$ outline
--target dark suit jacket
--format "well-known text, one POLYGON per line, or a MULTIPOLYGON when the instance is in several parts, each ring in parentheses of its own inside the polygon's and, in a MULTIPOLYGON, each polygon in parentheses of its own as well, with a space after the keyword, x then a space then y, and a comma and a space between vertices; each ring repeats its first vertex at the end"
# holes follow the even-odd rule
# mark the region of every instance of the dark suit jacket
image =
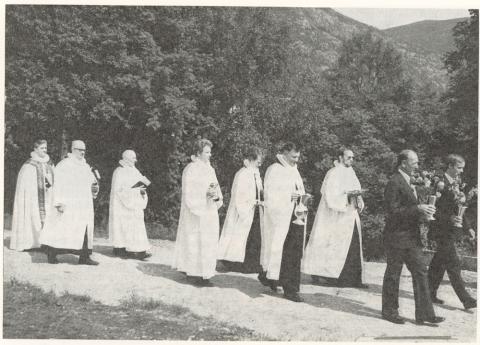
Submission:
POLYGON ((455 201, 455 195, 452 189, 452 185, 443 174, 442 180, 445 184, 445 187, 436 203, 436 208, 437 210, 434 216, 436 220, 431 222, 430 227, 430 238, 437 240, 454 240, 461 234, 461 229, 454 228, 450 219, 452 215, 456 215, 459 210, 455 201))
POLYGON ((386 214, 385 218, 384 241, 385 245, 400 248, 408 248, 421 246, 420 223, 422 213, 417 206, 419 203, 412 189, 403 176, 397 171, 390 179, 384 191, 384 198, 386 214))

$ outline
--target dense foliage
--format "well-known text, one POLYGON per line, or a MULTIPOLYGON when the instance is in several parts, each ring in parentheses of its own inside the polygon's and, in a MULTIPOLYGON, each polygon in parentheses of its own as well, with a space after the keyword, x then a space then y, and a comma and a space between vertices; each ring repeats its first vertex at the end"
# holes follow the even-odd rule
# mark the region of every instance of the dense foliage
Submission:
MULTIPOLYGON (((38 138, 47 138, 52 159, 57 163, 64 153, 64 141, 79 138, 87 142, 87 160, 102 172, 102 190, 96 206, 97 223, 106 226, 110 178, 122 151, 128 148, 134 149, 139 157, 139 167, 152 181, 147 219, 175 234, 179 210, 181 173, 191 154, 190 145, 197 137, 207 137, 215 143, 213 161, 227 202, 233 176, 241 163, 241 151, 249 145, 257 145, 266 151, 266 166, 272 161, 278 142, 294 140, 302 146, 301 172, 310 191, 317 195, 322 180, 340 146, 351 146, 356 155, 355 169, 364 188, 368 189, 366 211, 362 217, 366 257, 373 258, 383 255, 380 239, 383 228, 382 208, 383 188, 391 171, 396 152, 407 147, 418 151, 424 164, 437 167, 442 156, 453 148, 468 157, 468 162, 476 162, 476 140, 478 93, 478 12, 472 12, 472 18, 455 29, 457 50, 446 58, 447 67, 452 77, 446 102, 427 84, 418 89, 406 75, 401 53, 375 33, 363 30, 345 36, 334 63, 329 65, 317 54, 327 44, 317 27, 310 28, 305 9, 239 8, 52 6, 6 6, 6 81, 5 212, 11 211, 16 174, 31 150, 32 142, 38 138), (452 114, 463 114, 458 120, 452 114)), ((472 182, 476 177, 476 165, 470 164, 468 175, 472 182)))

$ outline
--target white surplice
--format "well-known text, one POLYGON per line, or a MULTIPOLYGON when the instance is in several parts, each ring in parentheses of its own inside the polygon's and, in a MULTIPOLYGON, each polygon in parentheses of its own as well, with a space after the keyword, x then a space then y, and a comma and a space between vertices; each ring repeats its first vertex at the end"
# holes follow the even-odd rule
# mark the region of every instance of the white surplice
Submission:
POLYGON ((57 248, 80 250, 83 244, 85 232, 87 229, 88 239, 88 248, 93 249, 94 213, 92 191, 92 184, 96 182, 95 177, 85 159, 79 160, 69 153, 69 156, 61 161, 56 167, 55 172, 55 183, 53 189, 53 206, 64 204, 64 212, 60 213, 57 209, 53 208, 46 219, 45 225, 40 237, 40 243, 46 245, 57 248))
POLYGON ((129 166, 120 160, 120 166, 116 168, 113 174, 110 197, 109 214, 109 239, 114 248, 124 248, 129 252, 142 252, 150 249, 150 245, 147 236, 144 218, 144 211, 148 202, 148 197, 146 193, 142 196, 140 188, 132 188, 137 182, 141 182, 146 179, 138 170, 135 166, 129 166))
MULTIPOLYGON (((218 259, 236 262, 244 262, 247 241, 251 228, 255 212, 256 202, 260 199, 257 192, 263 189, 261 180, 258 168, 248 167, 242 167, 236 174, 232 185, 230 202, 222 230, 219 242, 218 259)), ((259 206, 260 228, 263 229, 263 207, 259 206)))
POLYGON ((348 203, 347 191, 361 190, 360 183, 352 167, 345 167, 342 163, 328 171, 322 185, 321 191, 322 196, 315 219, 309 241, 306 247, 302 263, 302 272, 308 274, 323 276, 327 277, 338 278, 344 266, 352 238, 355 222, 358 230, 360 246, 360 259, 363 267, 361 227, 358 213, 354 206, 348 203))
POLYGON ((31 152, 31 159, 41 164, 42 171, 44 178, 39 182, 39 177, 37 175, 37 168, 28 162, 23 165, 18 175, 16 187, 13 211, 12 220, 12 233, 10 243, 10 249, 21 251, 28 249, 40 247, 39 239, 42 228, 42 221, 39 208, 39 194, 43 189, 44 197, 44 202, 45 218, 51 209, 53 195, 51 186, 53 183, 53 175, 46 166, 50 159, 48 155, 44 158, 39 157, 35 152, 31 152), (46 178, 51 187, 48 189, 45 180, 46 178), (43 182, 43 188, 39 189, 39 184, 43 182))
POLYGON ((261 264, 263 268, 267 273, 267 279, 278 280, 279 278, 284 242, 288 233, 295 204, 291 199, 292 192, 296 192, 300 194, 305 194, 303 182, 296 166, 289 165, 284 159, 282 155, 277 155, 277 159, 282 163, 274 163, 267 169, 264 186, 265 192, 265 202, 264 229, 262 236, 261 264))
POLYGON ((223 198, 214 169, 210 164, 197 159, 187 165, 182 174, 182 191, 181 208, 178 227, 172 268, 185 273, 190 276, 195 276, 208 279, 215 275, 218 246, 219 232, 219 225, 218 208, 221 207, 223 198), (207 197, 207 191, 212 183, 217 184, 217 194, 220 198, 216 202, 207 197))

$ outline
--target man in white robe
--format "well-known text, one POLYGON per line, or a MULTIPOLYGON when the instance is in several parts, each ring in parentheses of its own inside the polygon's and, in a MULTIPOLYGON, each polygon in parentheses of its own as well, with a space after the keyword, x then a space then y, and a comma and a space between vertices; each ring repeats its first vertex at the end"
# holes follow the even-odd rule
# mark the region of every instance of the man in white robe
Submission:
POLYGON ((53 165, 47 152, 47 142, 44 140, 39 140, 34 143, 34 150, 31 154, 31 158, 24 163, 18 175, 14 203, 12 221, 12 233, 10 243, 10 248, 14 250, 21 251, 40 247, 39 237, 47 215, 50 211, 52 203, 52 188, 54 181, 53 165))
POLYGON ((321 190, 322 196, 315 219, 309 241, 306 248, 302 264, 302 272, 316 276, 321 276, 328 279, 336 279, 337 286, 345 286, 366 288, 368 286, 362 283, 363 262, 362 255, 361 226, 358 212, 363 210, 364 204, 361 196, 358 196, 358 204, 354 203, 353 198, 349 198, 349 192, 361 191, 361 185, 352 167, 354 156, 352 150, 342 150, 338 157, 339 161, 336 166, 328 171, 323 182, 321 190))
POLYGON ((90 258, 90 253, 93 247, 94 216, 93 199, 98 191, 98 182, 90 167, 85 160, 85 145, 83 141, 77 140, 72 142, 72 152, 56 166, 53 203, 54 208, 46 219, 45 225, 40 238, 40 242, 46 249, 48 262, 54 264, 58 263, 56 254, 71 253, 79 255, 79 264, 90 265, 98 265, 98 263, 90 258))
POLYGON ((146 192, 146 188, 151 182, 144 176, 139 171, 135 166, 137 160, 135 152, 131 150, 125 150, 122 155, 122 160, 119 161, 120 166, 116 168, 113 174, 110 197, 109 214, 109 238, 113 246, 114 255, 122 257, 131 258, 142 260, 152 255, 146 251, 150 249, 144 219, 144 211, 148 202, 148 196, 146 192))
POLYGON ((260 275, 259 279, 262 284, 271 286, 272 290, 276 290, 276 284, 282 286, 286 298, 295 302, 300 302, 304 300, 299 296, 300 280, 300 268, 303 252, 304 226, 292 223, 295 218, 294 213, 295 205, 300 196, 305 194, 303 182, 297 168, 300 152, 293 143, 285 143, 277 156, 277 161, 268 168, 265 177, 265 210, 264 231, 262 235, 262 246, 261 263, 266 275, 260 275))
POLYGON ((196 155, 191 163, 187 165, 182 174, 182 191, 181 208, 176 240, 174 257, 172 267, 186 274, 188 281, 196 285, 211 286, 209 279, 215 275, 219 233, 219 224, 218 209, 223 205, 223 198, 214 169, 210 164, 211 151, 212 143, 206 139, 202 139, 197 142, 196 149, 196 155))
POLYGON ((261 230, 263 227, 263 187, 259 169, 262 157, 258 149, 252 148, 247 150, 244 156, 244 166, 236 174, 232 185, 230 203, 223 226, 219 243, 219 255, 218 257, 225 271, 234 271, 244 273, 258 273, 261 271, 260 262, 261 240, 261 230))

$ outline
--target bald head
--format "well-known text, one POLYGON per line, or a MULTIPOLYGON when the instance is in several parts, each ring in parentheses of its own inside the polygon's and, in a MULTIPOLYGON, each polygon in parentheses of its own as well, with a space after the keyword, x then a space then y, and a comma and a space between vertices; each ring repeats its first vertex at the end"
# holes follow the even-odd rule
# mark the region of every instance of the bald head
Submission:
POLYGON ((122 158, 125 163, 129 166, 134 166, 137 160, 136 157, 136 153, 132 150, 127 150, 122 153, 122 158))
POLYGON ((84 142, 80 140, 76 140, 72 141, 72 153, 74 157, 80 160, 84 158, 86 149, 86 146, 84 142))

